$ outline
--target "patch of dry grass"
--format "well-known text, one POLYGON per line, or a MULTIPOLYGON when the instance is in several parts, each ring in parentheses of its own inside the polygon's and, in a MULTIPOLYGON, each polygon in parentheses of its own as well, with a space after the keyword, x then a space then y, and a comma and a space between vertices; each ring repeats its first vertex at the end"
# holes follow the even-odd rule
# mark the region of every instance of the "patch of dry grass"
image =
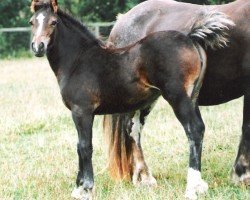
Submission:
MULTIPOLYGON (((0 199, 44 199, 70 199, 70 195, 74 186, 77 169, 77 160, 76 147, 77 135, 71 119, 70 112, 63 106, 56 80, 46 60, 42 59, 27 59, 25 60, 4 61, 0 62, 0 158, 0 199)), ((185 133, 167 103, 160 99, 155 108, 150 115, 142 135, 142 142, 148 164, 157 178, 158 188, 135 188, 129 183, 116 183, 111 180, 106 172, 95 177, 95 195, 97 200, 122 200, 183 199, 183 194, 185 190, 185 182, 188 163, 188 146, 185 133)), ((203 156, 203 177, 209 183, 210 189, 208 194, 200 199, 216 199, 220 200, 235 199, 250 199, 249 189, 231 184, 229 177, 230 170, 235 158, 241 133, 242 111, 242 99, 237 100, 220 106, 200 108, 206 125, 203 156)), ((102 170, 105 166, 106 155, 104 141, 102 137, 102 117, 96 117, 94 127, 94 153, 93 160, 95 173, 102 170)))

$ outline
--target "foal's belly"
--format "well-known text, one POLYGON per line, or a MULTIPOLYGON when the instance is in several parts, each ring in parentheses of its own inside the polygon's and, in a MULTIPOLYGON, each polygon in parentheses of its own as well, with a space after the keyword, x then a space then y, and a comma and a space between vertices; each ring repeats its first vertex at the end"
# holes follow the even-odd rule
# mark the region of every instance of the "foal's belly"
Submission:
POLYGON ((124 97, 119 97, 119 95, 115 95, 105 99, 106 100, 103 100, 99 106, 95 109, 94 114, 102 115, 103 114, 110 114, 121 113, 125 113, 141 109, 146 108, 146 107, 151 105, 160 95, 161 94, 157 91, 151 91, 151 92, 144 96, 143 98, 134 96, 129 97, 123 96, 124 97))

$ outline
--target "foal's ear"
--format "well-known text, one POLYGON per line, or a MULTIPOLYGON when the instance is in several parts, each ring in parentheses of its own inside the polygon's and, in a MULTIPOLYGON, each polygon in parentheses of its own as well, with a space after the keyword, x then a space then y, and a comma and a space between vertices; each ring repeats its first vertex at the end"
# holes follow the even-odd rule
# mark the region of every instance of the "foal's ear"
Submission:
POLYGON ((33 13, 37 11, 41 6, 46 5, 51 5, 51 6, 53 9, 54 13, 57 13, 58 7, 58 5, 57 0, 32 0, 30 8, 31 8, 31 12, 33 13))
POLYGON ((31 3, 31 4, 30 8, 32 13, 36 12, 35 11, 35 0, 32 0, 31 3))
POLYGON ((57 14, 58 6, 57 0, 51 0, 51 4, 55 14, 56 12, 57 14))

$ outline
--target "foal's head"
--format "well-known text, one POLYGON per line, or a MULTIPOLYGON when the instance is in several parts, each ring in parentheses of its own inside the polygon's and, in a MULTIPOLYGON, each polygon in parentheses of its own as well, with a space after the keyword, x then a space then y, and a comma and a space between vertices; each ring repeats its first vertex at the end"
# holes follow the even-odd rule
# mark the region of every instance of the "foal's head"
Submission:
POLYGON ((32 28, 33 37, 31 45, 33 51, 35 55, 39 57, 43 56, 46 52, 48 45, 50 42, 53 35, 53 33, 58 23, 58 17, 56 13, 54 11, 50 4, 44 4, 42 7, 37 10, 31 18, 30 21, 32 28))

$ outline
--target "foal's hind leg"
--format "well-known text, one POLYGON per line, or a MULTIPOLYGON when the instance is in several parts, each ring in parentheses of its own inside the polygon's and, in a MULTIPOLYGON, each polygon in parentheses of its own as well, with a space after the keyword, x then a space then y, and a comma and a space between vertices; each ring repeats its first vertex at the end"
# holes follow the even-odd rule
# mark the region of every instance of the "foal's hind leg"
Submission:
POLYGON ((134 185, 147 185, 152 186, 157 185, 156 179, 153 177, 145 161, 142 148, 141 145, 140 136, 143 126, 145 123, 146 117, 150 112, 155 103, 152 104, 152 105, 145 109, 136 111, 132 119, 132 123, 130 135, 133 139, 132 149, 133 155, 133 172, 132 181, 134 185))
POLYGON ((209 188, 206 182, 202 180, 201 175, 201 162, 202 144, 205 127, 200 115, 198 106, 193 102, 181 88, 178 83, 174 84, 166 84, 166 87, 162 90, 163 96, 170 104, 174 111, 176 116, 183 126, 189 141, 190 148, 189 167, 187 178, 186 198, 191 199, 197 199, 197 194, 206 192, 205 191, 209 188))
POLYGON ((232 174, 232 178, 235 183, 242 183, 248 185, 250 184, 250 94, 248 94, 244 96, 244 105, 243 118, 242 135, 239 147, 238 153, 233 169, 232 174))

